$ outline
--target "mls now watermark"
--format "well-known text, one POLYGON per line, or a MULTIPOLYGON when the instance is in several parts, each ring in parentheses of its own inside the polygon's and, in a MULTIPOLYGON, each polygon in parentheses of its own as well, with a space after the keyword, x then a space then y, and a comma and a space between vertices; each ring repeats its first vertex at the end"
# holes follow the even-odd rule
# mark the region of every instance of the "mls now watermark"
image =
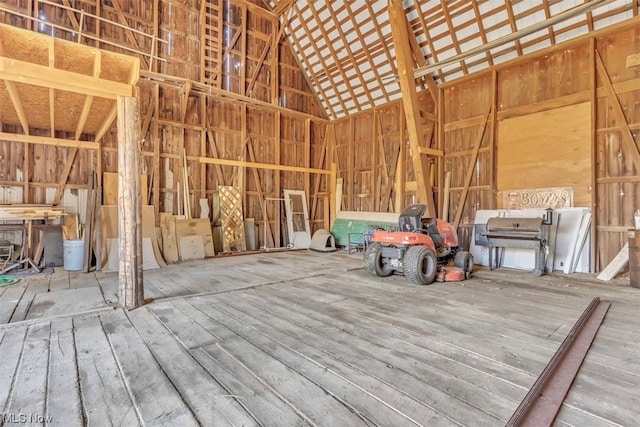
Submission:
POLYGON ((0 424, 5 424, 9 423, 14 424, 46 424, 51 423, 53 417, 40 414, 36 413, 31 413, 27 414, 23 413, 9 413, 5 414, 0 414, 0 424))

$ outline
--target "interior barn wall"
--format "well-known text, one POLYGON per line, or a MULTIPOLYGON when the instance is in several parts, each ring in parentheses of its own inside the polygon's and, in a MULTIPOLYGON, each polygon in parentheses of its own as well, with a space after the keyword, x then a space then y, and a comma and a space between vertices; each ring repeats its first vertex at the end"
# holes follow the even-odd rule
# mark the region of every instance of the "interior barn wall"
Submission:
MULTIPOLYGON (((416 188, 403 107, 399 100, 361 113, 333 121, 336 135, 334 151, 338 172, 338 177, 342 179, 342 198, 341 209, 346 210, 385 212, 400 212, 407 206, 416 202, 416 188)), ((420 93, 419 99, 422 123, 422 134, 421 147, 436 148, 436 139, 435 112, 436 104, 428 93, 420 93)), ((436 162, 432 159, 433 171, 430 177, 432 184, 437 191, 437 179, 436 162)))
POLYGON ((498 125, 497 148, 497 188, 498 196, 497 205, 499 209, 506 208, 503 204, 504 197, 500 197, 510 190, 518 190, 534 188, 569 187, 573 188, 573 207, 592 207, 591 186, 591 124, 590 103, 584 103, 556 108, 500 121, 498 125))
MULTIPOLYGON (((77 41, 104 49, 140 57, 143 75, 138 84, 142 141, 142 173, 146 174, 149 185, 146 200, 159 212, 182 213, 183 147, 185 151, 192 215, 199 216, 198 199, 206 198, 213 208, 219 185, 235 185, 243 188, 244 216, 255 220, 259 247, 263 244, 264 208, 273 235, 268 238, 283 245, 280 229, 280 203, 265 202, 264 198, 280 198, 282 189, 304 190, 315 213, 311 218, 313 230, 328 226, 328 177, 317 175, 204 164, 199 161, 199 156, 329 169, 325 154, 326 116, 284 38, 274 43, 277 18, 252 2, 159 0, 144 2, 84 0, 72 3, 76 11, 34 1, 8 1, 2 5, 16 13, 0 12, 0 22, 77 41), (211 92, 190 88, 190 81, 210 85, 211 92), (40 24, 19 15, 36 17, 40 12, 50 25, 40 24), (126 30, 116 25, 124 22, 142 33, 126 30), (230 92, 230 96, 220 97, 215 89, 230 92), (205 31, 204 23, 215 29, 205 31), (318 187, 318 196, 310 194, 318 187)), ((46 189, 56 188, 70 149, 20 143, 0 142, 0 185, 24 187, 23 203, 46 203, 46 189)), ((88 188, 89 173, 117 172, 117 138, 115 123, 102 139, 100 152, 80 149, 67 180, 66 189, 88 188)), ((31 129, 31 134, 49 136, 49 130, 31 129)), ((0 121, 5 132, 21 132, 0 121)))
MULTIPOLYGON (((181 170, 181 146, 185 146, 192 199, 207 197, 212 203, 220 183, 245 185, 245 215, 261 226, 261 198, 279 196, 286 187, 307 190, 313 228, 328 227, 328 177, 319 175, 260 170, 257 179, 252 171, 226 166, 202 165, 198 156, 250 160, 250 145, 256 162, 325 168, 335 161, 343 184, 343 208, 397 212, 415 200, 415 188, 402 107, 398 101, 328 124, 314 94, 285 41, 266 49, 275 21, 249 2, 152 1, 139 2, 83 0, 72 3, 82 14, 32 0, 6 0, 3 6, 28 17, 46 13, 49 24, 39 24, 13 13, 0 12, 0 21, 76 41, 109 50, 141 57, 143 73, 159 73, 161 80, 142 79, 138 85, 143 129, 143 160, 149 183, 148 197, 158 211, 179 213, 178 186, 181 170), (211 92, 188 90, 187 77, 206 82, 211 92), (178 37, 170 53, 168 46, 141 34, 178 37), (203 45, 193 46, 206 38, 207 55, 218 55, 219 67, 211 61, 204 68, 203 45), (204 16, 219 32, 203 37, 204 16), (124 21, 142 33, 124 30, 112 23, 124 21), (307 114, 300 114, 275 107, 278 101, 281 105, 307 114), (229 91, 225 97, 218 95, 217 89, 229 91), (203 7, 215 8, 203 15, 203 7), (265 63, 258 68, 259 59, 264 56, 265 63), (278 67, 272 66, 276 51, 278 67), (176 13, 185 20, 173 19, 176 13)), ((640 51, 640 26, 634 21, 467 77, 440 87, 437 105, 423 90, 420 103, 425 139, 420 144, 443 149, 444 157, 432 160, 438 171, 431 178, 442 210, 444 176, 451 172, 449 221, 459 218, 462 238, 467 242, 476 210, 496 207, 501 196, 497 181, 499 134, 500 122, 587 102, 590 106, 591 194, 594 199, 595 269, 604 267, 625 243, 640 196, 640 165, 636 164, 640 124, 640 66, 627 66, 627 57, 640 51), (433 130, 436 107, 440 126, 433 130), (477 152, 477 161, 471 169, 468 162, 477 152), (601 56, 604 72, 597 65, 601 56), (615 95, 607 88, 610 80, 615 95)), ((0 185, 23 187, 24 202, 45 203, 46 190, 57 186, 69 149, 3 142, 0 146, 0 185)), ((99 154, 81 148, 66 185, 70 188, 86 188, 90 172, 116 171, 115 128, 106 134, 99 154)), ((275 239, 280 241, 278 204, 266 208, 275 239)), ((44 129, 30 129, 34 135, 48 135, 44 129)), ((192 203, 194 216, 198 214, 198 203, 192 203)), ((4 123, 3 131, 17 131, 4 123)))
POLYGON ((633 214, 640 206, 640 164, 634 163, 640 140, 640 107, 640 66, 627 66, 627 57, 640 52, 640 30, 636 20, 567 44, 499 66, 442 87, 444 108, 442 121, 445 171, 452 170, 451 207, 459 207, 457 181, 468 167, 481 123, 488 107, 492 108, 478 156, 462 217, 461 228, 470 230, 475 213, 478 209, 493 209, 501 203, 507 184, 500 185, 500 178, 517 179, 516 167, 519 162, 521 172, 519 186, 528 183, 527 188, 571 185, 574 189, 574 204, 592 207, 594 215, 592 250, 592 268, 598 271, 605 267, 627 241, 627 230, 634 227, 633 214), (543 119, 545 114, 551 115, 564 130, 554 138, 559 142, 554 145, 538 142, 541 152, 537 161, 525 164, 522 159, 532 153, 530 144, 518 154, 513 149, 503 153, 502 148, 511 144, 529 144, 539 138, 545 138, 544 129, 535 129, 530 119, 541 118, 539 126, 548 128, 555 123, 543 119), (568 159, 562 167, 553 167, 554 159, 568 159), (610 94, 603 79, 610 79, 615 95, 610 94), (545 171, 544 175, 532 175, 531 167, 545 171), (602 59, 603 71, 597 65, 599 55, 602 59), (501 154, 513 157, 500 162, 501 154), (519 124, 516 129, 506 130, 512 124, 519 124))

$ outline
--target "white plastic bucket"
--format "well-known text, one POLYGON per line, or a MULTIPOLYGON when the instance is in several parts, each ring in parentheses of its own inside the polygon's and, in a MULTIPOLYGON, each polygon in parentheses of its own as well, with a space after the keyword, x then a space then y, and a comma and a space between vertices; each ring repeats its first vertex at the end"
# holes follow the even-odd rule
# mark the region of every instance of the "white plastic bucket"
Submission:
POLYGON ((71 271, 78 271, 82 270, 83 266, 84 254, 84 240, 67 240, 63 242, 64 252, 64 270, 71 271))

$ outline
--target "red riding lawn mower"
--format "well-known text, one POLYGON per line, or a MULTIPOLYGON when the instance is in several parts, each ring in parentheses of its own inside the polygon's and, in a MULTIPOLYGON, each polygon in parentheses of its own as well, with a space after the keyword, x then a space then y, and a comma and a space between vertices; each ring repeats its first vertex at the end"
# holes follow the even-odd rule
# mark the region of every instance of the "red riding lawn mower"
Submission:
POLYGON ((396 272, 403 273, 410 282, 421 285, 428 285, 436 281, 461 281, 470 278, 474 265, 473 256, 458 246, 458 238, 456 230, 450 223, 434 218, 422 218, 426 210, 426 205, 410 205, 399 216, 399 231, 389 232, 382 230, 375 231, 371 238, 371 243, 366 250, 364 256, 364 266, 366 271, 375 276, 386 277, 396 272))

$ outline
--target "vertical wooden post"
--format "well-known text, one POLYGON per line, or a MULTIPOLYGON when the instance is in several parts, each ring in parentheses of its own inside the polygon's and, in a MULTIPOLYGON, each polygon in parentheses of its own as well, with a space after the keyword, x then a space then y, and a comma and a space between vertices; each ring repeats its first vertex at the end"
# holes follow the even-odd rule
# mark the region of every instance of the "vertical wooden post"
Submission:
MULTIPOLYGON (((311 119, 307 118, 305 121, 304 161, 304 165, 307 169, 311 167, 311 119)), ((311 206, 311 174, 307 172, 304 175, 304 190, 306 195, 307 201, 307 206, 311 206)))
MULTIPOLYGON (((281 136, 281 130, 282 120, 280 111, 275 111, 275 127, 274 132, 275 136, 274 149, 273 155, 275 164, 281 164, 281 143, 282 145, 281 136)), ((279 247, 281 244, 281 237, 282 233, 281 226, 281 203, 274 203, 274 210, 273 217, 275 220, 274 233, 275 247, 279 247)), ((280 171, 274 171, 273 174, 275 198, 282 198, 281 187, 282 187, 281 176, 282 175, 280 171)))
POLYGON ((329 229, 331 229, 337 214, 338 204, 336 197, 337 175, 337 165, 334 161, 330 166, 330 178, 329 182, 330 208, 330 220, 329 229))
POLYGON ((409 32, 407 28, 406 14, 401 0, 389 0, 389 12, 392 36, 395 49, 399 80, 411 150, 411 158, 414 169, 414 174, 417 187, 416 195, 419 203, 427 204, 427 215, 433 217, 437 216, 428 168, 425 170, 419 143, 422 139, 422 122, 419 107, 419 103, 414 75, 411 50, 409 44, 409 32))
POLYGON ((118 171, 119 251, 119 306, 128 309, 134 309, 144 304, 142 261, 140 178, 140 123, 137 98, 132 97, 118 97, 117 104, 118 156, 118 171))
POLYGON ((597 94, 597 80, 596 61, 595 57, 596 51, 596 40, 592 36, 589 41, 590 43, 590 55, 589 62, 591 102, 591 139, 590 143, 591 149, 591 212, 592 218, 590 231, 591 235, 590 244, 590 272, 593 273, 599 271, 597 246, 599 238, 597 228, 599 219, 598 216, 598 185, 597 181, 598 175, 598 156, 599 158, 597 127, 597 107, 598 103, 597 94))

